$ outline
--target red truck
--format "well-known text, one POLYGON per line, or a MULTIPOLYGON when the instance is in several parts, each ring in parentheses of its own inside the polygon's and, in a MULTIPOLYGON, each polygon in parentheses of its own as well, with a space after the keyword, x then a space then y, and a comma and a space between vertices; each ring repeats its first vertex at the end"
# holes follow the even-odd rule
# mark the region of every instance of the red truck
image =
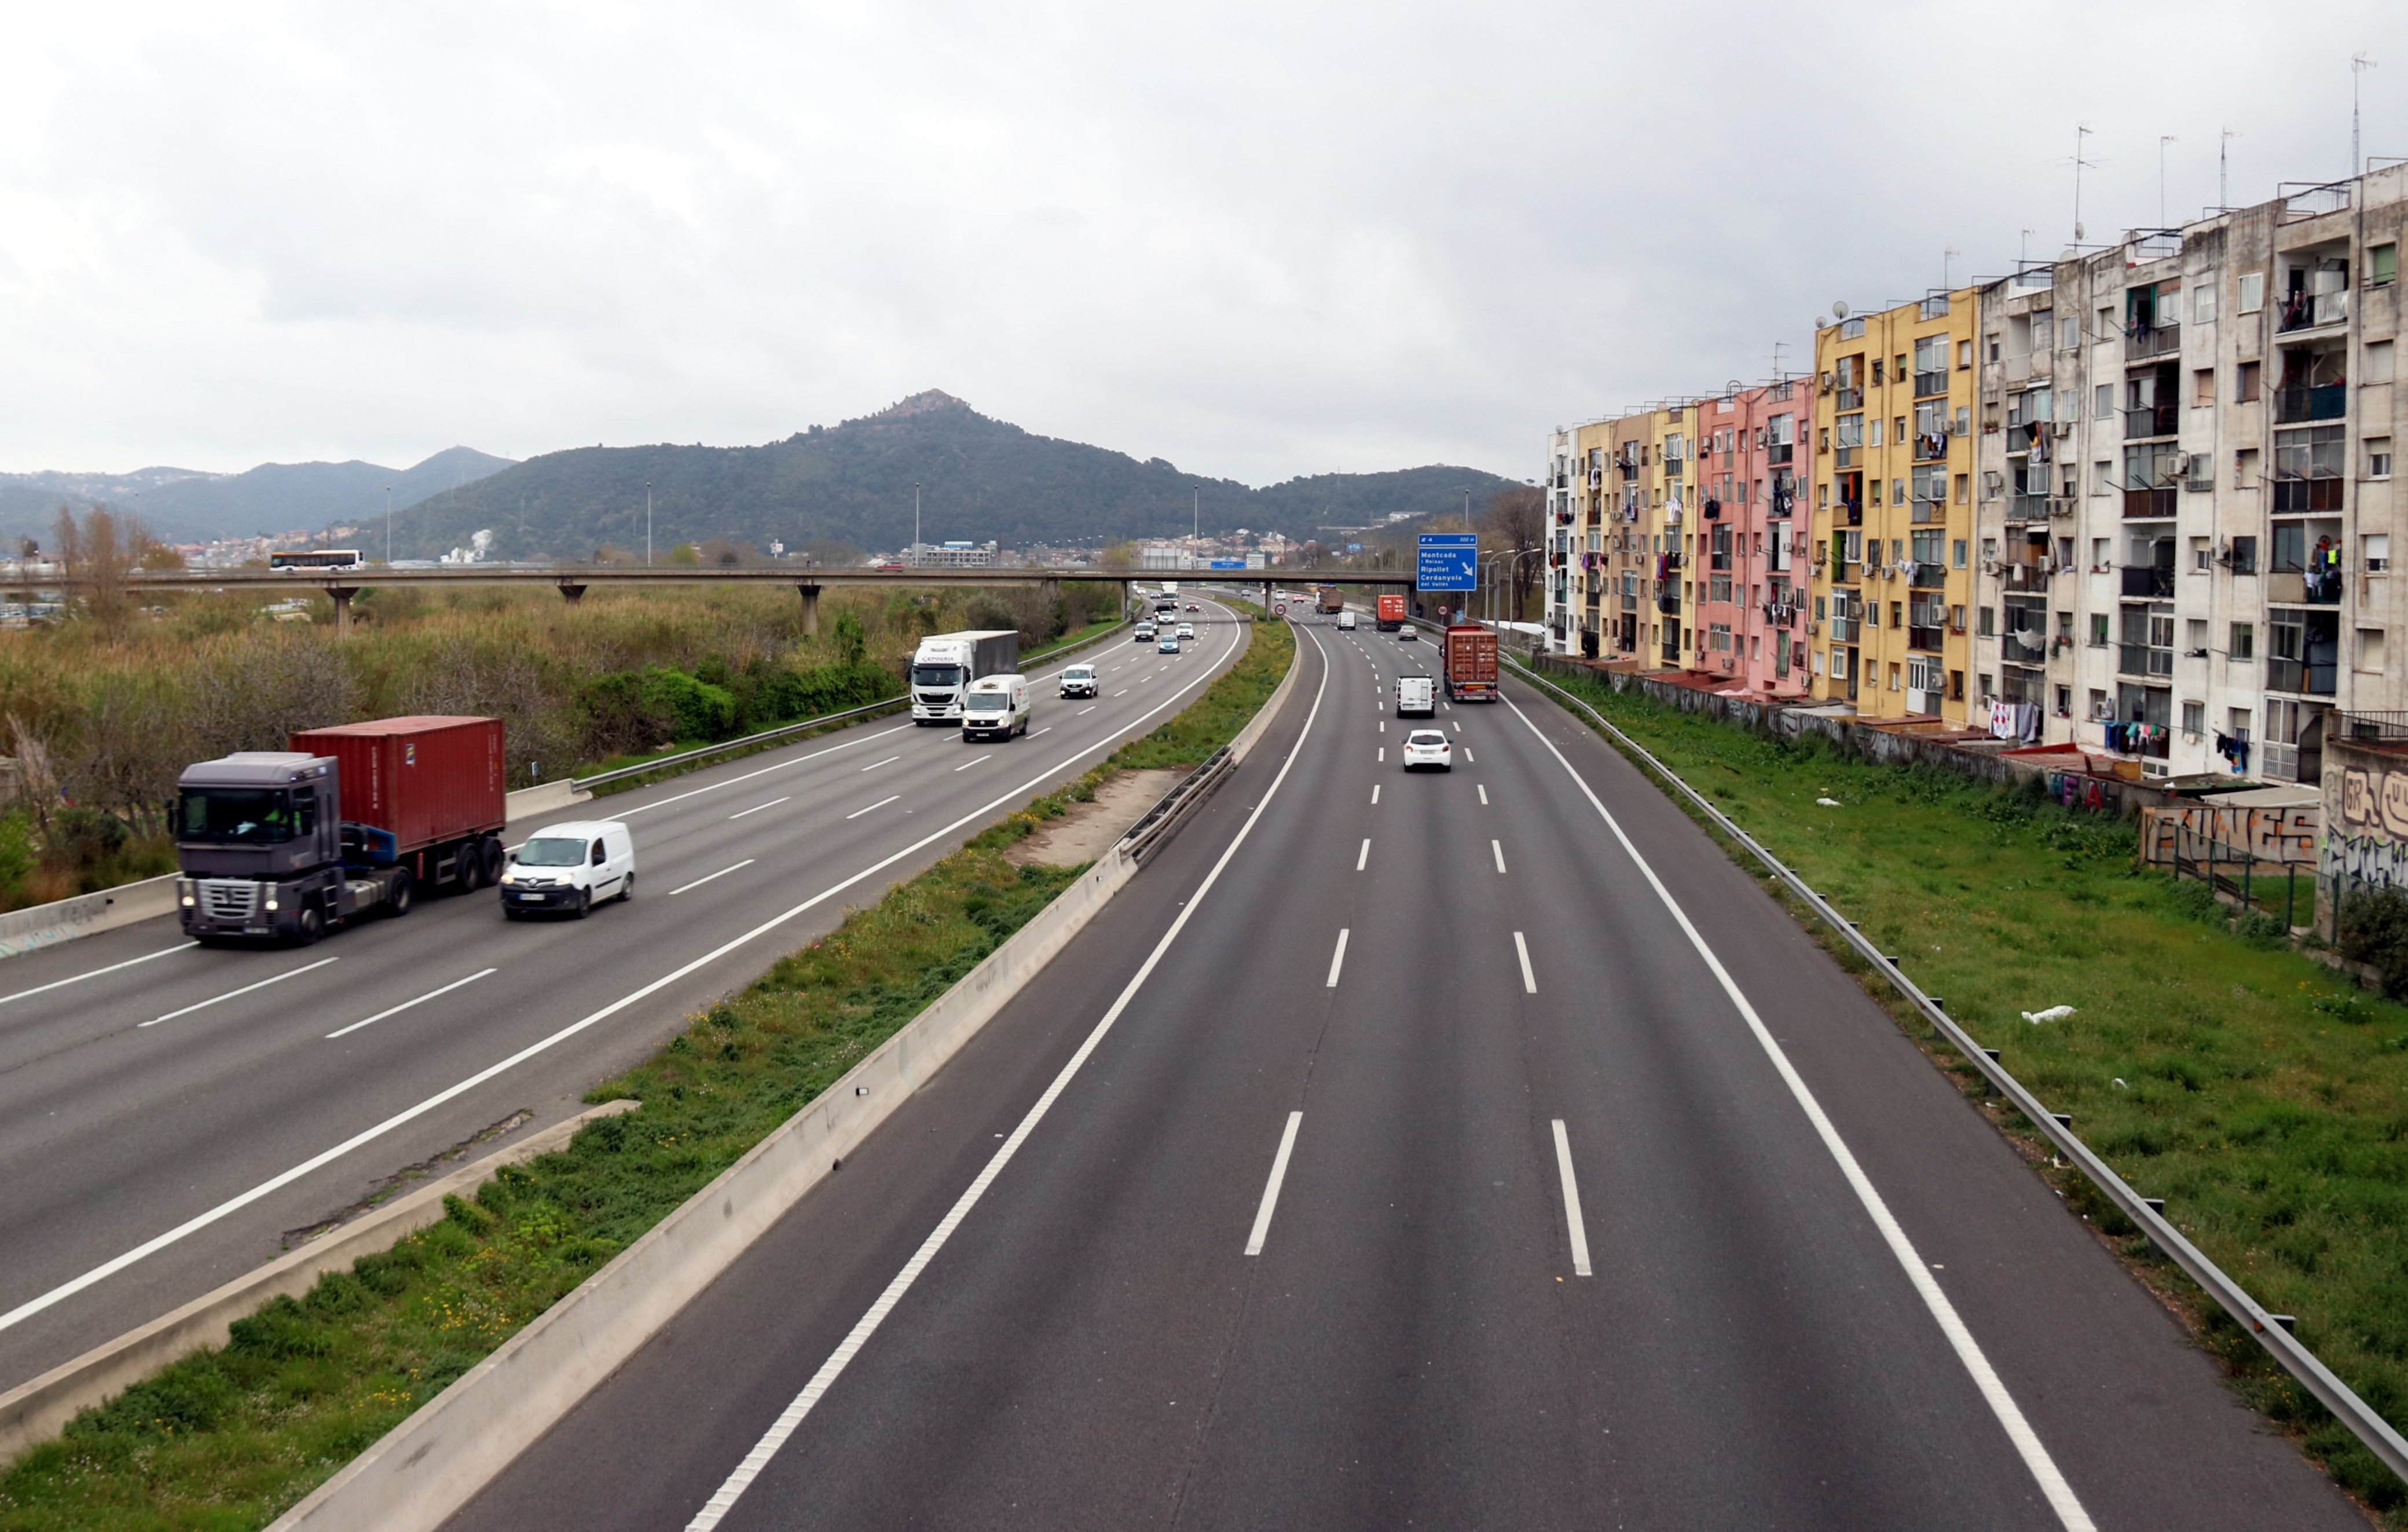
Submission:
POLYGON ((1401 628, 1407 618, 1407 599, 1402 594, 1381 594, 1376 598, 1376 624, 1378 631, 1392 632, 1401 628))
POLYGON ((289 752, 248 752, 188 766, 179 778, 175 826, 182 928, 199 941, 265 937, 307 944, 337 926, 370 913, 405 914, 419 886, 472 889, 494 882, 503 867, 504 764, 502 722, 491 718, 415 716, 295 733, 289 752))
POLYGON ((1448 626, 1444 636, 1444 676, 1450 700, 1496 702, 1498 698, 1498 635, 1492 630, 1475 623, 1448 626))

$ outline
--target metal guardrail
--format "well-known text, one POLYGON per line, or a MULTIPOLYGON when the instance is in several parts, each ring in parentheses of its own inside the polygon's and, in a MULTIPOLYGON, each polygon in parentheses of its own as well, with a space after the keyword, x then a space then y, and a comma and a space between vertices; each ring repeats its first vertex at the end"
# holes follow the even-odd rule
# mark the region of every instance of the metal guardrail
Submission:
MULTIPOLYGON (((844 720, 863 716, 910 703, 909 691, 897 695, 840 711, 776 727, 738 738, 719 742, 639 764, 573 780, 573 786, 580 791, 750 748, 844 720)), ((1125 617, 1120 623, 1084 640, 1051 651, 1041 651, 1023 658, 1050 660, 1101 642, 1131 624, 1132 619, 1125 617)))
POLYGON ((1953 1047, 2074 1167, 2359 1439, 2394 1474, 2408 1482, 2408 1441, 2291 1334, 2291 1316, 2272 1314, 2192 1243, 2162 1214, 2162 1200, 2142 1196, 2071 1130, 2071 1119, 2053 1113, 1867 938, 1782 862, 1649 752, 1574 694, 1517 662, 1509 662, 1523 677, 1560 696, 1642 762, 1764 866, 1840 935, 1930 1024, 1936 1036, 1953 1047))
POLYGON ((1237 766, 1232 747, 1224 745, 1185 778, 1133 824, 1119 843, 1123 852, 1140 865, 1161 845, 1191 811, 1211 795, 1237 766))

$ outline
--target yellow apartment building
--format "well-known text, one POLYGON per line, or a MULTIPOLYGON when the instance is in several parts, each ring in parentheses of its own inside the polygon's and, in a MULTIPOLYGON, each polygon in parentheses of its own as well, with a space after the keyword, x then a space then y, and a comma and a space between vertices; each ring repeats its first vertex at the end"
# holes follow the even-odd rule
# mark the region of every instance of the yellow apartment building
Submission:
POLYGON ((1965 723, 1970 654, 1966 620, 1971 591, 1975 292, 1970 287, 1824 325, 1816 333, 1812 658, 1813 696, 1854 705, 1859 717, 1876 719, 1928 715, 1965 723))

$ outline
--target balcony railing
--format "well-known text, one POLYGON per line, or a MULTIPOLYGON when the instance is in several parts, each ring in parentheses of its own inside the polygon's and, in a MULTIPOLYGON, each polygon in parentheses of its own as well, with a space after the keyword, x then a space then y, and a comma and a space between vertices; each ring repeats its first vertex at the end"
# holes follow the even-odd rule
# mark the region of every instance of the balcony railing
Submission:
POLYGON ((2138 643, 2126 642, 2118 645, 2120 652, 2118 670, 2120 674, 2143 677, 2172 677, 2173 663, 2173 651, 2138 643))
POLYGON ((1936 651, 1942 650, 1943 629, 1940 626, 1918 626, 1910 624, 1908 630, 1908 645, 1910 649, 1932 651, 1936 651))
POLYGON ((2128 598, 2171 599, 2174 593, 2173 570, 2153 566, 2127 566, 2121 569, 2121 594, 2128 598))
POLYGON ((1914 438, 1914 461, 1921 462, 1944 460, 1947 455, 1951 433, 1943 429, 1937 432, 1918 434, 1914 438))
POLYGON ((2018 523, 2044 522, 2049 517, 2048 495, 2018 493, 2010 497, 2004 520, 2012 523, 2018 523))
POLYGON ((2279 330, 2285 333, 2346 322, 2349 314, 2350 294, 2344 291, 2317 294, 2297 293, 2285 295, 2279 309, 2279 330))
POLYGON ((1909 582, 1912 589, 1937 589, 1944 587, 1947 572, 1945 567, 1939 560, 1916 562, 1909 582))
POLYGON ((2127 518, 2170 518, 2175 515, 2180 491, 2170 487, 2155 489, 2128 489, 2124 492, 2123 516, 2127 518))
POLYGON ((1859 386, 1836 389, 1834 396, 1834 408, 1836 412, 1845 413, 1861 409, 1863 406, 1863 391, 1859 386))
POLYGON ((1794 461, 1795 444, 1782 443, 1770 446, 1766 450, 1768 465, 1774 466, 1790 465, 1794 461))
POLYGON ((2343 507, 2344 480, 2337 476, 2307 479, 2278 479, 2274 486, 2273 509, 2277 514, 2316 511, 2339 511, 2343 507))
POLYGON ((1944 370, 1920 371, 1914 374, 1913 384, 1914 394, 1917 398, 1946 394, 1948 387, 1948 373, 1944 370))
POLYGON ((2313 695, 2331 695, 2335 694, 2336 666, 2332 663, 2311 664, 2299 660, 2281 657, 2269 657, 2268 662, 2268 690, 2313 695))
POLYGON ((2008 663, 2035 666, 2043 665, 2046 655, 2045 640, 2042 634, 2008 632, 2000 636, 2001 659, 2008 663))
POLYGON ((2126 332, 2125 359, 2128 364, 2176 352, 2180 350, 2180 325, 2143 326, 2134 325, 2126 332))
POLYGON ((2001 588, 2008 592, 2040 593, 2047 590, 2052 572, 2042 566, 2032 564, 2011 563, 2004 566, 2000 573, 2001 588))
POLYGON ((1945 502, 1935 500, 1916 499, 1912 502, 1911 522, 1916 524, 1943 523, 1946 519, 1945 502))
POLYGON ((2276 424, 2289 424, 2343 419, 2346 411, 2347 396, 2346 382, 2322 385, 2292 386, 2276 390, 2276 424))
POLYGON ((2160 404, 2129 408, 2124 410, 2124 434, 2128 440, 2177 436, 2179 431, 2179 410, 2174 405, 2160 404))

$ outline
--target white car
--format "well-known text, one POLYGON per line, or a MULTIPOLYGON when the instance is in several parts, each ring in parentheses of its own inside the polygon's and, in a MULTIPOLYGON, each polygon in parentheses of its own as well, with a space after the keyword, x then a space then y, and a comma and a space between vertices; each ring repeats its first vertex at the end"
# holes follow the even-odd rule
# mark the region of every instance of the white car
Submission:
POLYGON ((506 918, 513 920, 534 912, 565 912, 582 919, 595 904, 609 898, 631 899, 636 877, 631 836, 624 822, 567 822, 537 831, 511 854, 499 881, 499 897, 506 918))
POLYGON ((1182 640, 1192 640, 1195 636, 1193 625, 1183 622, 1178 624, 1176 632, 1177 637, 1182 640))
POLYGON ((1398 630, 1398 642, 1417 641, 1419 637, 1416 629, 1409 623, 1398 630))
POLYGON ((1409 732, 1402 748, 1403 767, 1408 771, 1427 767, 1451 772, 1451 744, 1445 732, 1435 729, 1420 729, 1409 732))
POLYGON ((1066 667, 1059 677, 1060 696, 1064 698, 1082 697, 1091 698, 1098 696, 1099 683, 1095 666, 1091 664, 1079 664, 1066 667))

